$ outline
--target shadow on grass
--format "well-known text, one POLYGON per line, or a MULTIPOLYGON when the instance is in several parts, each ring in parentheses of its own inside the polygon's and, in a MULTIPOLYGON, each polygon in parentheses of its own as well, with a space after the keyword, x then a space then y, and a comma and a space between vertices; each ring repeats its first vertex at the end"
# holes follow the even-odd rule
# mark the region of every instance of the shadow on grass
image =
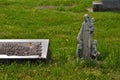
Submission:
POLYGON ((20 64, 24 64, 29 63, 35 65, 33 64, 38 65, 42 63, 46 63, 44 64, 50 63, 43 59, 2 59, 1 58, 0 63, 6 65, 10 65, 14 63, 20 64))

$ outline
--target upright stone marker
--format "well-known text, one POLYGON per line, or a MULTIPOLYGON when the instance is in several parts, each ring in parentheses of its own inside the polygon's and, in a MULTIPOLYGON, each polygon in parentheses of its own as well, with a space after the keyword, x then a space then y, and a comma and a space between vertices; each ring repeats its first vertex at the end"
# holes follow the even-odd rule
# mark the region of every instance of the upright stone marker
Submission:
POLYGON ((0 59, 47 59, 48 54, 49 52, 48 53, 49 44, 49 40, 47 39, 4 39, 0 40, 0 59))
POLYGON ((98 53, 96 45, 97 45, 97 41, 96 40, 92 40, 92 38, 94 31, 94 19, 90 19, 88 15, 86 13, 84 16, 84 21, 81 28, 77 38, 78 40, 77 53, 77 57, 83 59, 95 59, 97 57, 98 53))
POLYGON ((119 10, 120 12, 120 0, 102 0, 102 2, 93 2, 93 11, 108 11, 119 10))

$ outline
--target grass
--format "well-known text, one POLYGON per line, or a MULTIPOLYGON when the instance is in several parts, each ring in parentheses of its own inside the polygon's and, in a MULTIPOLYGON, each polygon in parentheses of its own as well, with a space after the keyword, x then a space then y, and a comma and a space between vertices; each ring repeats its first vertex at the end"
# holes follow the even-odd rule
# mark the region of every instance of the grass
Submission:
POLYGON ((88 12, 86 8, 90 8, 92 4, 92 0, 33 0, 0 0, 0 38, 3 39, 50 39, 50 47, 52 54, 52 60, 51 62, 46 64, 40 61, 38 61, 35 63, 25 62, 21 64, 14 62, 10 64, 0 64, 0 80, 68 80, 119 80, 120 78, 120 34, 119 30, 120 30, 119 24, 120 18, 120 13, 119 11, 113 12, 88 12), (101 53, 98 57, 98 61, 88 61, 90 62, 82 61, 76 62, 75 56, 77 44, 77 40, 76 38, 78 34, 80 28, 83 21, 83 15, 86 13, 90 15, 90 16, 95 18, 95 33, 94 38, 97 39, 98 43, 98 49, 101 53))

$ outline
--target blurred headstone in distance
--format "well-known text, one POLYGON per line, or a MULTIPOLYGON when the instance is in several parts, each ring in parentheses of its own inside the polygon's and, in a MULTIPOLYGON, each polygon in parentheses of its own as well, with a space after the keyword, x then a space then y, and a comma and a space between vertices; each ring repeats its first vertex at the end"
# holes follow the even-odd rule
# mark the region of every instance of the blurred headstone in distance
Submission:
POLYGON ((102 0, 102 2, 93 2, 93 10, 94 12, 99 11, 120 11, 120 0, 102 0))

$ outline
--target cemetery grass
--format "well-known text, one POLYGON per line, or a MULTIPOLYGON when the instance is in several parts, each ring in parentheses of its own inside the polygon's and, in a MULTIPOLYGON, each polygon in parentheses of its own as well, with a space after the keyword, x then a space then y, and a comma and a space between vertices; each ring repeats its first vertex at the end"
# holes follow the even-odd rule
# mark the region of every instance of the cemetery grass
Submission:
POLYGON ((91 8, 92 0, 0 0, 0 38, 3 39, 49 39, 50 41, 51 59, 50 61, 46 63, 39 60, 35 62, 31 63, 30 61, 21 63, 15 62, 5 64, 1 62, 0 65, 0 80, 119 80, 120 78, 120 12, 116 11, 112 12, 89 12, 88 13, 87 8, 91 8), (97 39, 98 43, 98 49, 100 53, 97 60, 91 61, 82 61, 76 62, 76 54, 77 40, 76 38, 78 34, 80 28, 83 21, 83 15, 86 13, 90 15, 90 16, 95 18, 95 30, 94 39, 97 39))

